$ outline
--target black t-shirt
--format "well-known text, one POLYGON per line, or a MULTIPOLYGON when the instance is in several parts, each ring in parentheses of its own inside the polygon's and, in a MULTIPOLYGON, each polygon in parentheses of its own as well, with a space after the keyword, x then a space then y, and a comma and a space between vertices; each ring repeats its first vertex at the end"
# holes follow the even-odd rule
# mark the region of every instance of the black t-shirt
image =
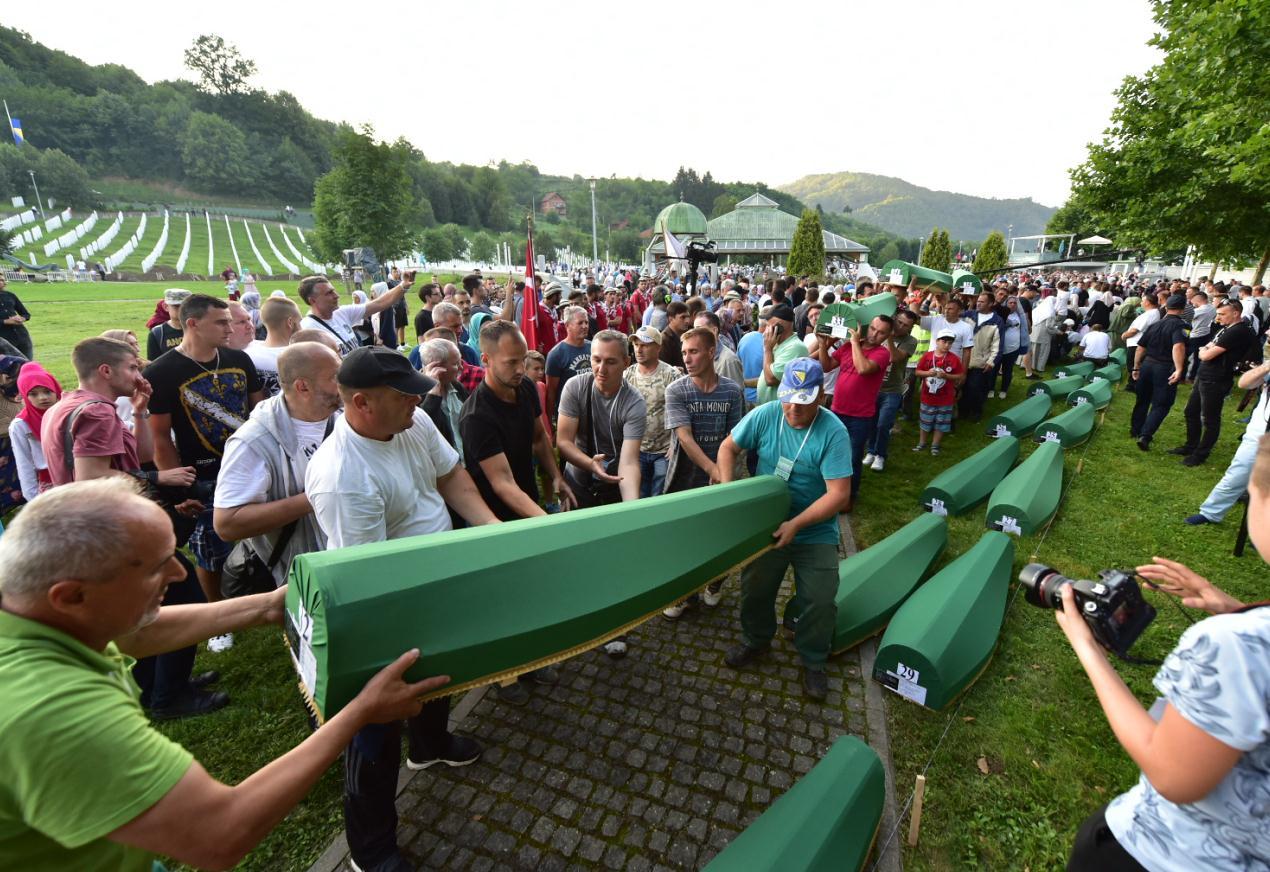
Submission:
MULTIPOLYGON (((29 321, 31 317, 29 312, 17 296, 8 290, 0 292, 0 322, 17 315, 22 316, 25 320, 29 321)), ((28 331, 24 324, 11 325, 0 323, 0 336, 20 347, 30 342, 28 331)))
POLYGON ((170 322, 164 322, 149 330, 147 342, 147 358, 151 361, 156 360, 167 351, 179 345, 183 339, 183 331, 172 326, 170 322))
POLYGON ((542 415, 536 387, 530 379, 526 378, 518 385, 515 404, 500 399, 483 381, 464 403, 459 420, 465 465, 485 502, 500 520, 509 521, 520 517, 499 498, 480 466, 479 462, 504 453, 518 487, 537 502, 539 495, 533 467, 533 439, 536 421, 542 415))
POLYGON ((417 337, 422 337, 425 333, 433 328, 434 324, 431 310, 426 309, 421 309, 416 315, 414 319, 415 333, 417 337))
POLYGON ((1168 315, 1150 325, 1143 331, 1140 345, 1144 348, 1146 357, 1157 362, 1172 363, 1172 348, 1176 343, 1186 344, 1187 340, 1185 324, 1180 318, 1174 315, 1168 315))
POLYGON ((1198 372, 1198 378, 1203 381, 1216 382, 1227 382, 1233 380, 1235 367, 1246 358, 1257 338, 1252 329, 1246 322, 1241 321, 1229 326, 1220 328, 1212 341, 1218 346, 1227 350, 1213 360, 1201 361, 1198 372))
POLYGON ((262 390, 262 386, 254 364, 245 352, 223 348, 209 361, 195 362, 179 351, 165 354, 146 368, 144 375, 153 388, 149 408, 154 414, 170 414, 181 464, 195 466, 197 479, 214 480, 217 476, 226 441, 233 432, 247 420, 249 413, 249 394, 262 390))

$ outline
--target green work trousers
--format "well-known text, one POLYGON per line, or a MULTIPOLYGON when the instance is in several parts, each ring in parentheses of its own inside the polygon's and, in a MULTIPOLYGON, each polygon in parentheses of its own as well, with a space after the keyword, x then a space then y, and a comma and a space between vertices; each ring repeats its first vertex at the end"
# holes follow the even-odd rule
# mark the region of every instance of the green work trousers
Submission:
POLYGON ((794 544, 765 552, 745 567, 741 575, 741 620, 744 642, 749 648, 767 648, 776 633, 775 600, 787 569, 792 565, 800 611, 789 616, 796 619, 795 644, 806 667, 819 670, 823 669, 830 652, 836 621, 836 596, 839 582, 837 545, 824 543, 794 544))

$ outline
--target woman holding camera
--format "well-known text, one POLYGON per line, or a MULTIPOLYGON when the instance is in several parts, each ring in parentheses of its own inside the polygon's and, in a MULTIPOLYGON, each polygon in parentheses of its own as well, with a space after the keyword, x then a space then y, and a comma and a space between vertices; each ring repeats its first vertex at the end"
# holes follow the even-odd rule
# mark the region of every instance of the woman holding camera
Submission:
MULTIPOLYGON (((1181 598, 1183 605, 1215 615, 1188 628, 1155 677, 1154 684, 1163 696, 1148 713, 1114 671, 1081 615, 1069 585, 1062 590, 1063 608, 1056 616, 1089 677, 1114 733, 1143 772, 1138 784, 1089 817, 1080 828, 1068 865, 1068 870, 1151 870, 1155 872, 1270 869, 1270 608, 1264 603, 1247 607, 1183 565, 1159 557, 1136 571, 1162 590, 1181 598)), ((1249 534, 1262 557, 1270 561, 1270 436, 1261 438, 1249 486, 1249 534)))

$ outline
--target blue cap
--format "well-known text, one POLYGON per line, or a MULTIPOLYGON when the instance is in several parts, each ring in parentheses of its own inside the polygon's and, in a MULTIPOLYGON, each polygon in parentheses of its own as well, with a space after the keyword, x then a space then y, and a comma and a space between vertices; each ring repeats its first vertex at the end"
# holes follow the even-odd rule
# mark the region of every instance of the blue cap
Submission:
POLYGON ((810 358, 799 358, 786 365, 779 389, 778 395, 780 402, 803 405, 816 403, 824 382, 824 373, 821 365, 817 360, 810 358))

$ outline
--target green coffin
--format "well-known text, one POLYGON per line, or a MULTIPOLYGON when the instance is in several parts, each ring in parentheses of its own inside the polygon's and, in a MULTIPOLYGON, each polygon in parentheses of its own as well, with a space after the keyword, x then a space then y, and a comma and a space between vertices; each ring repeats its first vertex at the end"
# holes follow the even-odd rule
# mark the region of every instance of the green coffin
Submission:
POLYGON ((1063 451, 1061 443, 1048 441, 1039 445, 1029 457, 1000 482, 991 495, 986 517, 986 524, 989 528, 1019 535, 1028 535, 1041 527, 1056 511, 1061 497, 1063 481, 1063 451))
POLYGON ((304 555, 293 562, 286 600, 288 640, 305 693, 320 718, 329 717, 346 705, 376 671, 414 646, 423 656, 405 677, 413 682, 432 675, 450 675, 453 681, 435 697, 498 681, 570 657, 615 637, 769 547, 772 531, 788 516, 789 498, 785 483, 773 476, 762 477, 655 498, 656 509, 648 500, 304 555))
POLYGON ((835 303, 823 309, 816 323, 816 332, 841 338, 846 338, 846 330, 855 328, 861 324, 867 325, 878 315, 894 316, 897 310, 898 301, 894 294, 884 293, 867 298, 859 303, 835 303))
POLYGON ((954 269, 951 274, 953 286, 958 294, 972 294, 977 296, 978 293, 982 292, 983 288, 981 279, 973 273, 962 269, 954 269))
POLYGON ((1115 348, 1108 356, 1109 361, 1115 362, 1121 366, 1127 368, 1128 364, 1128 352, 1126 348, 1115 348))
MULTIPOLYGON (((1087 400, 1082 403, 1077 403, 1070 409, 1039 425, 1034 434, 1034 441, 1039 442, 1059 442, 1063 448, 1069 448, 1082 443, 1089 437, 1093 427, 1097 407, 1087 400)), ((1074 396, 1080 392, 1072 392, 1074 396)))
POLYGON ((864 868, 879 827, 885 795, 884 771, 876 752, 855 736, 845 735, 837 739, 821 761, 787 791, 706 866, 707 872, 856 872, 864 868))
POLYGON ((1095 370, 1095 364, 1091 361, 1082 361, 1077 363, 1060 366, 1055 370, 1055 378, 1063 378, 1078 375, 1082 377, 1086 377, 1095 370))
POLYGON ((1110 363, 1103 367, 1096 369, 1088 375, 1087 380, 1090 382, 1097 380, 1107 380, 1113 383, 1118 383, 1123 375, 1123 370, 1118 364, 1110 363))
POLYGON ((947 524, 941 516, 925 512, 888 537, 840 563, 837 599, 837 620, 832 650, 835 654, 854 646, 883 629, 895 611, 918 585, 947 543, 947 524))
POLYGON ((1099 378, 1072 392, 1067 399, 1070 405, 1092 404, 1095 409, 1104 409, 1112 399, 1115 383, 1109 380, 1099 378))
POLYGON ((921 497, 922 505, 929 511, 937 515, 959 514, 966 511, 986 497, 1005 476, 1019 455, 1019 441, 1016 437, 1008 436, 996 440, 978 452, 944 471, 928 484, 921 497))
POLYGON ((1085 378, 1079 374, 1064 378, 1059 378, 1037 382, 1029 391, 1029 396, 1034 396, 1038 394, 1046 394, 1053 400, 1063 400, 1073 391, 1085 384, 1085 378))
POLYGON ((1048 394, 1040 393, 1026 399, 993 417, 989 422, 987 428, 987 435, 996 438, 1011 436, 1022 438, 1031 433, 1035 428, 1049 413, 1052 403, 1048 394))
POLYGON ((879 269, 879 281, 906 286, 915 278, 919 289, 925 290, 932 288, 947 292, 951 290, 953 285, 952 274, 915 265, 901 260, 890 260, 879 269))
POLYGON ((883 635, 874 666, 873 678, 907 699, 932 709, 943 709, 977 678, 989 661, 1000 631, 1012 572, 1014 545, 1009 536, 999 532, 986 532, 978 543, 927 581, 900 607, 883 635))

